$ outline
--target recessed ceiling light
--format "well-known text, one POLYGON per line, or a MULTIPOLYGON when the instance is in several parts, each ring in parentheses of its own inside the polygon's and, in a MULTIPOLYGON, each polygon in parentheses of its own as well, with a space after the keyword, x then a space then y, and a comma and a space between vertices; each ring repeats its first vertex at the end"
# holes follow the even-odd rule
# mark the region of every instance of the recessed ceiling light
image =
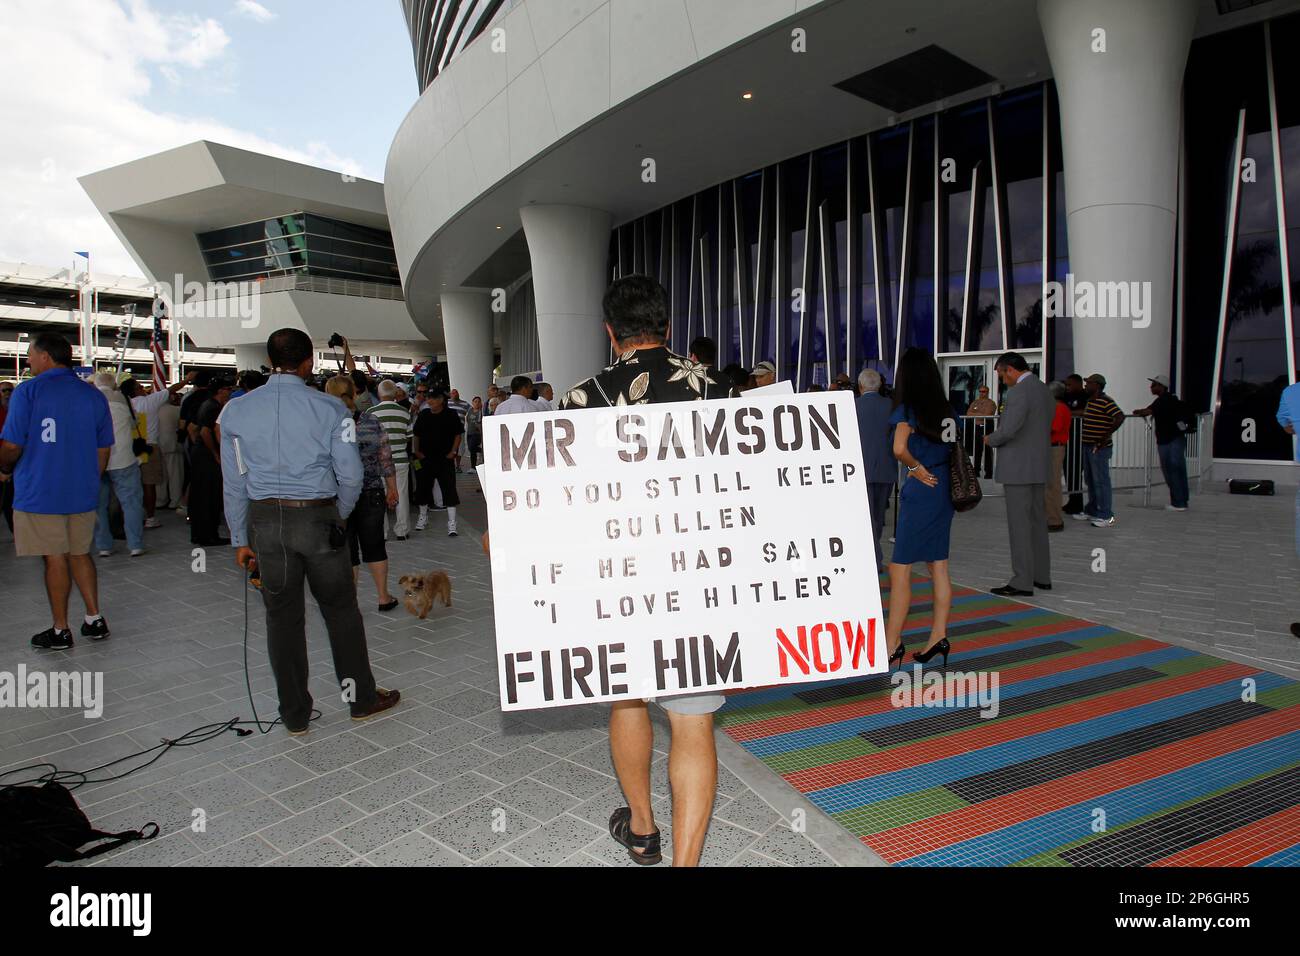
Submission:
POLYGON ((497 225, 496 228, 497 230, 501 230, 503 227, 501 225, 497 225))
POLYGON ((742 99, 747 101, 753 99, 753 95, 752 91, 745 91, 742 95, 742 99))

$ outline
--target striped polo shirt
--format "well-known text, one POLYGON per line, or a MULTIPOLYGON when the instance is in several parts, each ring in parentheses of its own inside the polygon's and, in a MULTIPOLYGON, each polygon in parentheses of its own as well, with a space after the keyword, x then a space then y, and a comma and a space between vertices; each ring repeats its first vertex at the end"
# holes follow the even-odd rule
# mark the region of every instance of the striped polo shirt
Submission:
POLYGON ((1123 419, 1123 413, 1114 401, 1107 395, 1101 393, 1089 399, 1083 416, 1082 441, 1083 445, 1094 445, 1102 447, 1112 447, 1111 433, 1123 419))
POLYGON ((410 412, 395 402, 383 401, 371 406, 367 413, 379 420, 384 429, 390 444, 393 462, 396 465, 408 464, 410 460, 409 447, 409 433, 411 421, 410 412))

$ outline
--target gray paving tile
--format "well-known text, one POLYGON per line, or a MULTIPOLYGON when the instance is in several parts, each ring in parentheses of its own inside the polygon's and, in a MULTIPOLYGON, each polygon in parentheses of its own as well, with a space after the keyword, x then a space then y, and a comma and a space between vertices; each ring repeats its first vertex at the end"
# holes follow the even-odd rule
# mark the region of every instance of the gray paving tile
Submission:
POLYGON ((489 798, 483 798, 432 823, 422 827, 423 832, 473 861, 479 861, 494 851, 519 838, 537 827, 537 821, 527 815, 504 808, 489 798))
POLYGON ((362 788, 349 792, 346 796, 346 800, 366 812, 373 813, 434 787, 434 781, 413 770, 404 770, 362 788))
POLYGON ((370 852, 366 858, 375 866, 420 867, 467 866, 468 861, 420 831, 415 831, 370 852))
POLYGON ((373 755, 380 752, 380 747, 355 733, 345 733, 312 743, 288 755, 296 762, 319 774, 324 774, 373 755))
POLYGON ((424 808, 436 816, 442 816, 459 809, 500 788, 499 782, 470 771, 412 797, 410 801, 424 808))
POLYGON ((611 778, 605 775, 562 759, 529 774, 533 778, 581 799, 586 799, 606 789, 611 782, 611 778))
POLYGON ((273 859, 264 865, 279 867, 310 867, 347 866, 358 858, 354 852, 331 838, 327 837, 316 841, 290 854, 273 859))
POLYGON ((533 866, 553 865, 557 861, 565 861, 579 851, 605 835, 601 830, 582 820, 567 814, 563 814, 504 847, 510 854, 533 866))
POLYGON ((362 811, 341 799, 334 799, 301 813, 296 814, 262 830, 260 835, 282 852, 290 852, 310 843, 317 837, 337 830, 360 819, 364 816, 362 811))
POLYGON ((276 799, 295 812, 300 812, 366 785, 367 781, 350 770, 342 769, 318 777, 277 793, 276 799))
POLYGON ((524 777, 503 787, 492 795, 492 799, 545 823, 577 806, 580 801, 575 797, 529 778, 524 777))
POLYGON ((416 829, 433 818, 424 808, 406 802, 397 804, 345 827, 333 834, 337 840, 359 854, 363 855, 416 829))

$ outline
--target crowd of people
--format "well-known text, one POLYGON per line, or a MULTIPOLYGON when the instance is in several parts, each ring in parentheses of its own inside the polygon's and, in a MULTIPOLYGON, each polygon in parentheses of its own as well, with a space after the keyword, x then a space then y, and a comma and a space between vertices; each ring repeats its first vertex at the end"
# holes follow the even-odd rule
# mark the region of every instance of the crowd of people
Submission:
MULTIPOLYGON (((637 401, 671 402, 728 397, 776 382, 774 363, 716 368, 717 348, 707 336, 693 339, 685 356, 670 351, 668 295, 653 278, 634 276, 616 280, 604 298, 605 331, 618 360, 556 398, 551 385, 520 375, 469 399, 423 380, 375 379, 358 370, 345 340, 343 366, 336 374, 316 374, 314 344, 301 330, 280 329, 267 340, 268 373, 250 370, 231 380, 195 370, 167 388, 153 389, 132 378, 99 372, 90 387, 72 372, 72 347, 56 332, 38 335, 27 350, 32 377, 19 387, 0 382, 0 488, 18 555, 42 556, 53 626, 31 638, 38 648, 70 648, 69 596, 75 584, 86 608, 79 634, 94 641, 108 637, 91 549, 108 558, 120 536, 133 557, 145 552, 145 534, 168 509, 187 517, 195 546, 231 545, 238 565, 257 579, 266 613, 268 652, 280 702, 278 715, 291 735, 307 734, 314 707, 307 683, 304 591, 310 590, 324 617, 336 673, 354 720, 364 720, 398 705, 401 693, 378 686, 370 666, 357 584, 362 563, 373 581, 377 611, 390 612, 399 602, 389 589, 386 543, 390 532, 401 541, 427 528, 433 511, 446 514, 448 536, 457 536, 458 473, 473 471, 483 451, 484 417, 625 404, 634 389, 637 401)), ((1098 373, 1045 384, 1020 354, 1008 351, 994 362, 1002 393, 996 402, 985 385, 965 411, 955 409, 933 355, 908 347, 889 384, 877 368, 833 378, 829 390, 853 392, 876 566, 889 577, 886 635, 890 664, 903 662, 914 565, 928 566, 932 606, 929 636, 911 655, 919 663, 948 656, 952 587, 948 567, 953 517, 952 457, 974 448, 976 473, 991 474, 1005 493, 1011 576, 994 594, 1021 597, 1052 588, 1050 533, 1063 530, 1065 514, 1103 529, 1115 523, 1109 470, 1115 432, 1125 419, 1098 373), (1068 502, 1061 491, 1066 449, 1074 428, 1080 433, 1087 498, 1068 502), (888 561, 881 542, 894 490, 899 511, 888 561)), ((675 864, 697 864, 711 815, 718 776, 712 717, 725 698, 708 692, 658 698, 671 723, 670 773, 675 864)), ((645 700, 613 703, 608 724, 613 765, 627 803, 610 816, 609 831, 637 863, 654 864, 663 856, 649 786, 654 736, 645 700)), ((1174 512, 1189 508, 1184 446, 1197 418, 1161 374, 1149 379, 1153 402, 1132 414, 1151 417, 1174 512)), ((1300 384, 1285 392, 1277 419, 1290 434, 1300 422, 1300 384)), ((1297 498, 1297 550, 1300 555, 1300 502, 1297 498)))

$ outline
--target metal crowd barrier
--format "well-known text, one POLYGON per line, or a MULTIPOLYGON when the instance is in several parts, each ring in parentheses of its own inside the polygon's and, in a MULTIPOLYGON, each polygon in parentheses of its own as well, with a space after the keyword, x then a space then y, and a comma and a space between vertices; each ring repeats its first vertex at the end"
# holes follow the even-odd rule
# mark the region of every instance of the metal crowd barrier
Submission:
MULTIPOLYGON (((1148 417, 1126 415, 1124 422, 1112 437, 1111 479, 1113 491, 1142 490, 1144 507, 1151 503, 1152 488, 1163 486, 1165 482, 1160 466, 1154 431, 1154 420, 1148 417)), ((983 444, 984 436, 996 429, 999 416, 965 416, 960 416, 962 444, 980 480, 985 497, 1003 497, 1002 485, 993 480, 997 449, 983 444)), ((1075 412, 1072 417, 1064 464, 1063 495, 1086 494, 1086 481, 1084 477, 1082 434, 1083 414, 1075 412)), ((1198 417, 1198 431, 1186 436, 1185 458, 1189 484, 1196 481, 1204 474, 1210 460, 1213 415, 1202 412, 1198 417)), ((893 495, 893 524, 896 529, 898 511, 898 493, 905 475, 900 465, 899 479, 893 495)))
MULTIPOLYGON (((1128 415, 1112 437, 1113 448, 1111 463, 1112 488, 1116 491, 1142 489, 1149 504, 1151 487, 1164 485, 1155 439, 1153 418, 1128 415)), ((998 416, 961 416, 963 446, 982 481, 985 495, 997 497, 1002 495, 1001 487, 991 480, 996 463, 997 450, 983 445, 983 436, 996 429, 998 416)), ((1064 464, 1063 494, 1068 495, 1085 493, 1086 483, 1083 472, 1082 413, 1073 413, 1064 464)), ((1189 482, 1201 478, 1207 457, 1212 418, 1208 412, 1198 416, 1198 432, 1187 435, 1185 457, 1189 482)))

